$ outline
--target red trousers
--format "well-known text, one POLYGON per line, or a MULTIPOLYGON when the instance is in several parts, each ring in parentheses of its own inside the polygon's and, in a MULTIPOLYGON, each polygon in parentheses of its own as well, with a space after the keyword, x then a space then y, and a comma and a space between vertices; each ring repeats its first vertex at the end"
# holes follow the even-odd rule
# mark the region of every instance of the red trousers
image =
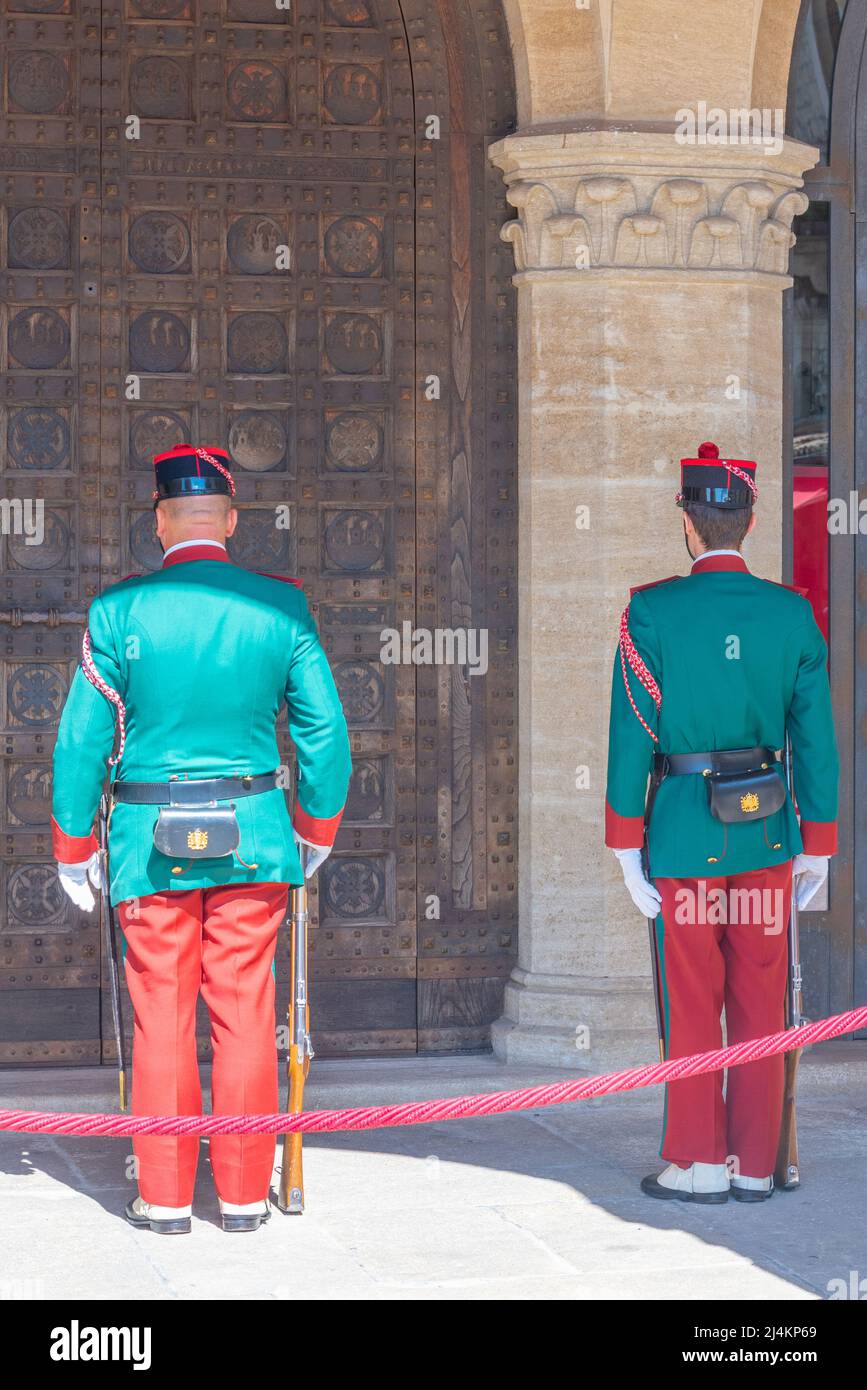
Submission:
MULTIPOLYGON (((655 878, 663 900, 656 926, 661 992, 669 1059, 721 1047, 721 1011, 725 1007, 727 1042, 733 1044, 783 1029, 787 975, 787 932, 792 883, 791 862, 744 874, 702 880, 655 878)), ((716 1164, 730 1161, 733 1174, 761 1178, 773 1173, 780 1131, 785 1059, 779 1056, 729 1069, 724 1100, 722 1072, 672 1082, 666 1089, 666 1105, 661 1156, 685 1168, 695 1161, 716 1164)))
MULTIPOLYGON (((278 929, 287 912, 288 886, 269 883, 158 893, 122 902, 117 910, 126 941, 125 970, 134 1012, 132 1113, 156 1115, 202 1114, 202 1102, 195 1038, 196 1003, 200 990, 209 1009, 213 1050, 212 1113, 274 1113, 279 1108, 275 1020, 275 991, 272 967, 278 929)), ((140 1194, 150 1204, 182 1207, 192 1203, 199 1147, 196 1137, 145 1136, 134 1139, 140 1194)), ((275 1136, 213 1136, 209 1143, 217 1195, 231 1203, 251 1203, 267 1196, 274 1160, 275 1136)))

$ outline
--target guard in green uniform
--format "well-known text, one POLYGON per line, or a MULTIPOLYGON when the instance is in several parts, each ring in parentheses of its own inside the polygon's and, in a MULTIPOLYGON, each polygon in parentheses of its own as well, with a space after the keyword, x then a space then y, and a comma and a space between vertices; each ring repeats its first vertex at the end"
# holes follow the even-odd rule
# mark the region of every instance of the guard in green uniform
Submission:
MULTIPOLYGON (((788 922, 793 871, 799 905, 805 906, 827 877, 829 856, 836 851, 838 764, 827 670, 827 650, 808 601, 800 593, 750 574, 739 548, 754 524, 755 462, 720 458, 716 445, 703 443, 696 458, 681 461, 685 543, 694 562, 690 574, 634 590, 622 619, 612 687, 605 840, 618 856, 630 894, 644 916, 655 919, 667 1056, 675 1057, 720 1047, 723 1006, 730 1044, 783 1028, 788 922), (792 739, 796 808, 788 794, 779 756, 787 735, 792 739), (644 829, 649 786, 652 806, 644 829)), ((662 1154, 669 1168, 641 1184, 648 1196, 704 1202, 765 1200, 770 1195, 782 1105, 783 1059, 779 1057, 732 1069, 724 1100, 721 1073, 677 1082, 668 1087, 662 1154)))
MULTIPOLYGON (((214 1113, 273 1112, 278 1106, 273 964, 277 929, 285 916, 289 885, 303 882, 298 843, 309 845, 308 874, 329 854, 340 821, 350 777, 349 741, 341 704, 305 598, 296 581, 243 570, 230 561, 225 542, 235 529, 234 487, 226 451, 180 446, 155 458, 157 531, 165 552, 162 569, 115 584, 91 603, 82 655, 62 717, 54 758, 53 831, 61 883, 81 909, 95 906, 87 880, 98 881, 94 819, 113 745, 109 842, 110 891, 124 930, 126 976, 135 1010, 132 1103, 133 1113, 196 1114, 202 1110, 195 1049, 195 1003, 200 987, 210 1010, 214 1053, 212 1087, 214 1113), (274 722, 285 705, 300 775, 291 820, 279 764, 274 722)), ((127 1212, 132 1221, 163 1231, 189 1230, 198 1141, 152 1137, 136 1141, 140 1196, 127 1212)), ((211 1142, 211 1157, 226 1230, 255 1229, 265 1217, 275 1141, 224 1136, 211 1142)))

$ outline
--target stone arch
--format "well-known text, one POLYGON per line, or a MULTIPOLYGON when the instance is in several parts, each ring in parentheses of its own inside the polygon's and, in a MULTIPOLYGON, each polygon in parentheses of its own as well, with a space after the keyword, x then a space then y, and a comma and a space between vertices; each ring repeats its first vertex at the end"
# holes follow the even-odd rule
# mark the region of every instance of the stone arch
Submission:
POLYGON ((758 24, 752 70, 751 105, 774 110, 785 109, 787 89, 793 42, 799 9, 799 0, 764 0, 758 24))
POLYGON ((517 93, 519 127, 542 125, 579 117, 591 118, 603 108, 605 83, 605 37, 612 1, 592 2, 586 10, 578 9, 574 0, 502 0, 512 46, 517 93))
POLYGON ((679 107, 705 101, 710 106, 783 108, 799 0, 685 0, 630 0, 628 7, 613 0, 593 0, 586 9, 578 9, 574 0, 502 0, 514 55, 520 129, 570 122, 625 121, 668 125, 679 107))

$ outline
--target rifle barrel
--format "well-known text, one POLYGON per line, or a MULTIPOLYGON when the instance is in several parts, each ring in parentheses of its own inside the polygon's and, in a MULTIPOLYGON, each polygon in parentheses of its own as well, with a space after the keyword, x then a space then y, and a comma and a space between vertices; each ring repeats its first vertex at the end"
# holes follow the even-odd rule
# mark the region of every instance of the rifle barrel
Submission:
MULTIPOLYGON (((790 1027, 800 1027, 804 1021, 803 1010, 803 986, 800 950, 799 921, 799 913, 796 895, 796 884, 792 882, 788 940, 788 950, 789 972, 787 1001, 790 1027)), ((790 736, 787 732, 784 750, 784 766, 785 778, 790 798, 794 801, 793 764, 793 754, 790 736)))
POLYGON ((113 906, 111 902, 108 851, 108 826, 107 799, 104 793, 99 804, 98 823, 100 854, 100 914, 103 924, 109 975, 112 1018, 116 1046, 120 1105, 121 1113, 126 1111, 126 1072, 122 1005, 121 1001, 117 935, 113 906))

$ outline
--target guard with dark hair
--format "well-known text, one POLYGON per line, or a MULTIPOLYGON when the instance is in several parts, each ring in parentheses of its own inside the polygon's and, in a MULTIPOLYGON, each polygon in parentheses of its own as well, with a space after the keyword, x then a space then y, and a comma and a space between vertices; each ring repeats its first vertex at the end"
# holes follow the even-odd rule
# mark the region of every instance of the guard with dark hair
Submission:
MULTIPOLYGON (((808 601, 797 590, 752 575, 739 549, 755 522, 756 463, 724 457, 708 442, 682 464, 681 505, 685 542, 693 563, 689 574, 634 589, 621 626, 612 687, 605 842, 616 854, 635 905, 653 923, 659 1006, 666 1058, 720 1048, 723 1008, 729 1044, 782 1030, 787 976, 787 930, 794 874, 797 905, 804 907, 824 883, 836 845, 838 763, 827 669, 827 650, 808 601), (791 740, 797 808, 789 794, 778 753, 791 740)), ((725 1094, 721 1072, 674 1082, 667 1089, 662 1154, 669 1166, 641 1184, 649 1197, 703 1203, 766 1200, 772 1194, 783 1099, 784 1059, 776 1057, 731 1069, 725 1094)))

